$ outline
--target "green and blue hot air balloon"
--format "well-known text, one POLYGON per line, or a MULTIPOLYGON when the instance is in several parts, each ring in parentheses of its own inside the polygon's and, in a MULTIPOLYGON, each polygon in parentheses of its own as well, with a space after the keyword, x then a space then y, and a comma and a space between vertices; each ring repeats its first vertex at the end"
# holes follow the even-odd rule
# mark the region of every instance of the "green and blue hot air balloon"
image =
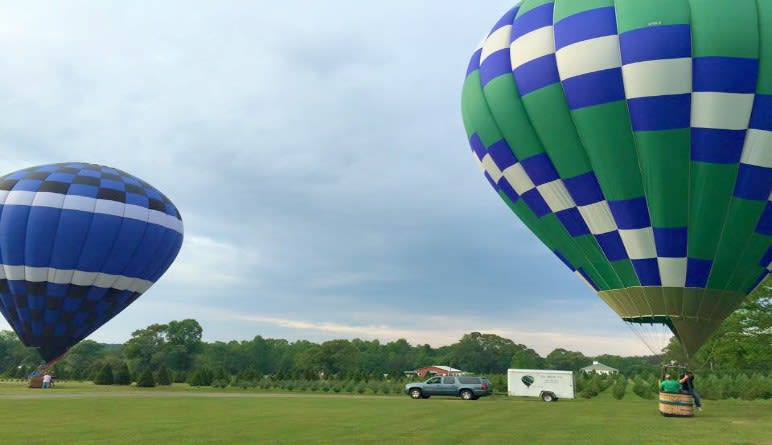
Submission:
POLYGON ((625 321, 642 330, 655 325, 664 326, 678 338, 688 354, 693 354, 771 270, 772 208, 772 2, 757 0, 524 0, 501 18, 473 55, 464 84, 462 102, 463 118, 473 153, 492 187, 532 232, 625 321))

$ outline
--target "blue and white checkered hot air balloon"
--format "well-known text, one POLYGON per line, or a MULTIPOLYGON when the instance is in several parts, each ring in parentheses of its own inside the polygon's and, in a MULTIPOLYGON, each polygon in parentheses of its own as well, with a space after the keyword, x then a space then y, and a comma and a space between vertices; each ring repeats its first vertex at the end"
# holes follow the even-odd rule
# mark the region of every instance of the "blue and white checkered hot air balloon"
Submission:
POLYGON ((115 316, 151 287, 169 267, 179 252, 183 238, 183 224, 178 210, 168 198, 146 182, 117 169, 87 163, 64 163, 32 167, 0 177, 0 310, 25 345, 37 348, 44 359, 50 363, 115 316))

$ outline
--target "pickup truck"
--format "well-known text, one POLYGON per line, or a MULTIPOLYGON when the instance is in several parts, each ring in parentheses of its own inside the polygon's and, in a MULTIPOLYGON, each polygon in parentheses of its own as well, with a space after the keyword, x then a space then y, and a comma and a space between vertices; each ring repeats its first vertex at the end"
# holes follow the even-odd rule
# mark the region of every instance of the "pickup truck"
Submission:
POLYGON ((486 377, 472 376, 434 376, 423 382, 416 382, 405 384, 404 392, 414 399, 425 399, 435 395, 457 396, 465 400, 474 400, 480 397, 491 395, 493 391, 490 381, 486 377))

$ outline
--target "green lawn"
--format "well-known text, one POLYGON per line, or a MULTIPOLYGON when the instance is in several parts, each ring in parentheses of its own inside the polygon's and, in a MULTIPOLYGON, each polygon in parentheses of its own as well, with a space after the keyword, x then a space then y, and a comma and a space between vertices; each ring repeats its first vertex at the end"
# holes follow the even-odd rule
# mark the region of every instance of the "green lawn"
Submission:
POLYGON ((513 399, 502 395, 470 402, 446 397, 414 401, 407 397, 339 395, 311 393, 284 393, 276 394, 230 390, 195 389, 182 385, 160 389, 145 389, 121 387, 99 387, 88 384, 61 383, 57 389, 47 391, 26 389, 19 383, 0 383, 0 444, 157 444, 352 443, 385 443, 456 444, 460 443, 575 444, 772 444, 772 401, 705 401, 705 410, 692 419, 661 417, 657 411, 657 401, 628 396, 621 401, 602 396, 592 400, 561 401, 551 404, 529 399, 513 399))

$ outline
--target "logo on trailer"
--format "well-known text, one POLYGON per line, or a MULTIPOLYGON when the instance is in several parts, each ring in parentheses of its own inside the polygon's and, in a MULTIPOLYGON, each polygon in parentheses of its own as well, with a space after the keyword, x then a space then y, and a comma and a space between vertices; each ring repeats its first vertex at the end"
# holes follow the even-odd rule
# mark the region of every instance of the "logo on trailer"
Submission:
POLYGON ((526 375, 521 378, 522 383, 529 387, 533 384, 535 380, 534 377, 533 377, 529 375, 526 375))

